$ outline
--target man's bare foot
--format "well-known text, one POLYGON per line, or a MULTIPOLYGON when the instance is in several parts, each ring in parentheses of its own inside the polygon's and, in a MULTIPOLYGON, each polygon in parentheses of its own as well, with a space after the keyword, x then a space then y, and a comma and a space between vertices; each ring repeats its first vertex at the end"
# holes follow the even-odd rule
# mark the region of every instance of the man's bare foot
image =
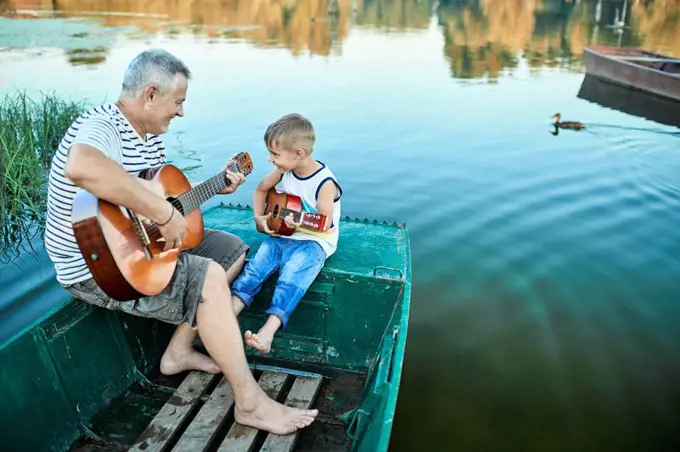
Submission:
POLYGON ((161 360, 160 367, 161 373, 165 375, 171 375, 179 373, 186 370, 199 370, 214 374, 221 372, 214 360, 207 356, 192 349, 183 353, 166 350, 161 360))
POLYGON ((262 353, 267 354, 270 352, 273 336, 261 330, 258 334, 254 334, 249 330, 245 332, 245 340, 246 344, 256 349, 262 353))
POLYGON ((285 406, 271 399, 263 393, 257 395, 257 401, 253 403, 248 403, 240 406, 237 402, 234 413, 236 422, 240 424, 263 430, 280 435, 287 435, 310 425, 318 414, 318 410, 304 410, 285 406))

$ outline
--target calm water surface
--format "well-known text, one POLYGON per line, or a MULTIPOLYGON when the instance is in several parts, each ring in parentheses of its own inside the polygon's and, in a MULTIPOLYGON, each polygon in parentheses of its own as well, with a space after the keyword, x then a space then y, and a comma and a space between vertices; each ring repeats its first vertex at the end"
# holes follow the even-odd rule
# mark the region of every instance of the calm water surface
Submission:
POLYGON ((49 1, 0 2, 0 92, 52 90, 72 98, 97 102, 116 99, 124 68, 135 54, 150 46, 162 46, 184 59, 194 72, 184 118, 175 120, 167 137, 173 161, 198 179, 212 175, 232 152, 249 151, 257 160, 255 173, 233 199, 248 204, 256 181, 269 170, 261 139, 265 126, 282 114, 295 110, 311 117, 318 131, 317 158, 332 166, 344 187, 343 214, 406 222, 411 232, 414 286, 407 355, 392 442, 395 452, 426 445, 450 450, 517 451, 663 451, 680 449, 680 294, 680 129, 660 113, 666 107, 646 97, 615 110, 629 95, 584 79, 581 57, 583 46, 593 43, 643 46, 680 57, 680 5, 676 2, 584 2, 497 0, 457 2, 399 1, 340 2, 339 16, 327 18, 327 0, 245 2, 85 1, 49 1), (550 118, 555 113, 589 124, 587 131, 550 134, 550 118), (607 26, 625 11, 626 28, 619 32, 607 26))

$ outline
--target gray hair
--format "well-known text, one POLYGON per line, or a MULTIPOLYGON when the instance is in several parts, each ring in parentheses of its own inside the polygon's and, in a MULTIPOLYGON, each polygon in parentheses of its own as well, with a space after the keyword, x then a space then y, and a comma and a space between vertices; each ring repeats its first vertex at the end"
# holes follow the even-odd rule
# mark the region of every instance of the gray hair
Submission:
POLYGON ((160 49, 151 49, 142 52, 135 57, 129 65, 125 73, 122 85, 122 90, 123 94, 133 97, 137 97, 144 88, 152 83, 157 85, 161 94, 169 92, 173 87, 176 75, 180 74, 184 75, 187 79, 191 79, 191 73, 185 63, 167 51, 160 49))

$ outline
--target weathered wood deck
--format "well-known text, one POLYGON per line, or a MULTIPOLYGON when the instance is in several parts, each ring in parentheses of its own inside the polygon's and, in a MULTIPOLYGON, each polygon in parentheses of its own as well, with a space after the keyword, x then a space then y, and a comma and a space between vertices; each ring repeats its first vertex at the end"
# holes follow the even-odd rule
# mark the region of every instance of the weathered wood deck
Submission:
MULTIPOLYGON (((223 376, 194 371, 187 376, 131 447, 130 452, 183 451, 199 452, 209 449, 221 452, 243 452, 257 450, 271 452, 282 452, 293 451, 300 432, 283 436, 275 435, 236 423, 233 416, 234 396, 230 385, 223 376)), ((285 394, 285 405, 301 408, 311 408, 322 381, 322 376, 299 376, 277 371, 264 371, 258 380, 259 386, 271 397, 280 401, 285 394), (290 387, 288 394, 284 392, 290 387)))

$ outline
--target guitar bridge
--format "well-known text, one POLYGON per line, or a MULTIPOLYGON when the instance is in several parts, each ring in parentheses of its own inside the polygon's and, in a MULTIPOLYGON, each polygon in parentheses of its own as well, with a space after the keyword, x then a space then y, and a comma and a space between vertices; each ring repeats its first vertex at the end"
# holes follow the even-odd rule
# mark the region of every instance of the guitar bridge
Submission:
POLYGON ((134 212, 127 208, 126 209, 128 215, 135 230, 137 237, 139 241, 142 246, 142 250, 144 251, 145 257, 149 260, 153 259, 153 255, 149 247, 150 241, 146 230, 143 226, 141 222, 134 212))

